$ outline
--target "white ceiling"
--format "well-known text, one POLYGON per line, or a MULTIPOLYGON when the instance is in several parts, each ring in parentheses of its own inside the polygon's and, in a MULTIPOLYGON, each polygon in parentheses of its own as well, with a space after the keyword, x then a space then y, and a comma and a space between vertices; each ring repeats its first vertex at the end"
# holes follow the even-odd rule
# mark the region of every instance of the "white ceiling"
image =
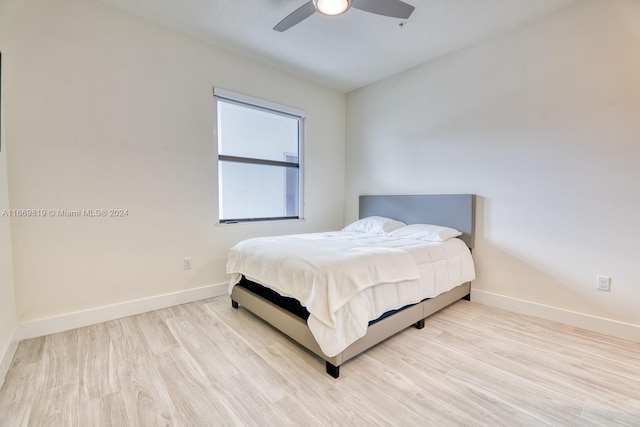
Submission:
POLYGON ((308 0, 99 0, 117 8, 196 37, 221 47, 304 76, 319 83, 346 92, 353 90, 459 49, 472 45, 567 7, 582 0, 403 0, 417 8, 407 21, 376 15, 352 8, 344 14, 336 17, 328 17, 317 13, 285 32, 281 33, 271 30, 279 21, 308 0))

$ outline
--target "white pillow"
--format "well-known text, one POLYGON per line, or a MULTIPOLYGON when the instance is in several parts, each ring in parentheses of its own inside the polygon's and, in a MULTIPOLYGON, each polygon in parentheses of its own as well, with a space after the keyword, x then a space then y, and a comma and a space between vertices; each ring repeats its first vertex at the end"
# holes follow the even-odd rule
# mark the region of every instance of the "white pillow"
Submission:
POLYGON ((407 225, 405 223, 389 218, 377 216, 370 216, 354 222, 345 227, 342 231, 357 232, 362 232, 380 234, 389 233, 407 225))
POLYGON ((452 228, 429 224, 411 224, 389 233, 390 236, 431 241, 440 242, 462 235, 462 232, 452 228))

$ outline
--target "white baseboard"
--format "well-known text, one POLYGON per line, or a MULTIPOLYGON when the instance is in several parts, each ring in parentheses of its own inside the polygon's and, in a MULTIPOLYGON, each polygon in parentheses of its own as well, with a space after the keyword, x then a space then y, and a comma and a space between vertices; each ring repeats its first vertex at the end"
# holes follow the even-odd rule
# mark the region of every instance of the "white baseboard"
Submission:
POLYGON ((640 325, 636 325, 590 315, 582 313, 501 295, 485 291, 472 289, 471 294, 471 301, 514 312, 529 315, 591 331, 635 342, 640 342, 640 325))
POLYGON ((10 367, 18 345, 18 340, 15 339, 16 333, 14 329, 13 338, 4 352, 4 353, 0 359, 0 389, 3 384, 10 367))
POLYGON ((14 340, 16 342, 23 340, 74 329, 147 312, 172 306, 227 294, 228 290, 228 283, 222 283, 184 290, 142 299, 125 302, 61 315, 18 324, 14 340))

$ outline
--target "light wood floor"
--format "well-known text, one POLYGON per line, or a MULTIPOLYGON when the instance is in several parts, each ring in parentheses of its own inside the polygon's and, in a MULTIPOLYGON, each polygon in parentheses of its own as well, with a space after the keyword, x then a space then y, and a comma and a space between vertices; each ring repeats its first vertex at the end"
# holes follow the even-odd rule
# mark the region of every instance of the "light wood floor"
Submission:
POLYGON ((428 318, 424 330, 410 328, 342 366, 340 378, 336 380, 324 373, 324 364, 243 309, 232 310, 228 297, 219 297, 21 342, 0 395, 0 426, 119 426, 308 425, 503 426, 610 426, 617 425, 640 426, 640 345, 464 301, 460 302, 428 318))

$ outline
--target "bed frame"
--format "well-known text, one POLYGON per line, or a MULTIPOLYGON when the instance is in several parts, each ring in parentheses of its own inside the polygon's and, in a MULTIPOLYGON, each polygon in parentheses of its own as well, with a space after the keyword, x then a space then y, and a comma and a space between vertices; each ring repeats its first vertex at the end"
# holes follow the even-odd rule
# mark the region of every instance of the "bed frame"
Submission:
MULTIPOLYGON (((371 347, 412 325, 421 330, 424 326, 426 317, 463 298, 470 299, 470 283, 465 283, 447 292, 408 307, 369 325, 366 335, 352 344, 339 354, 333 357, 328 357, 323 353, 308 327, 305 320, 240 286, 235 286, 231 292, 232 307, 237 308, 241 305, 326 361, 326 372, 334 378, 338 378, 341 365, 371 347)), ((400 220, 408 224, 419 223, 435 224, 455 228, 464 233, 460 237, 471 250, 474 244, 475 218, 475 195, 469 194, 459 195, 417 195, 359 196, 359 218, 377 215, 400 220)))

